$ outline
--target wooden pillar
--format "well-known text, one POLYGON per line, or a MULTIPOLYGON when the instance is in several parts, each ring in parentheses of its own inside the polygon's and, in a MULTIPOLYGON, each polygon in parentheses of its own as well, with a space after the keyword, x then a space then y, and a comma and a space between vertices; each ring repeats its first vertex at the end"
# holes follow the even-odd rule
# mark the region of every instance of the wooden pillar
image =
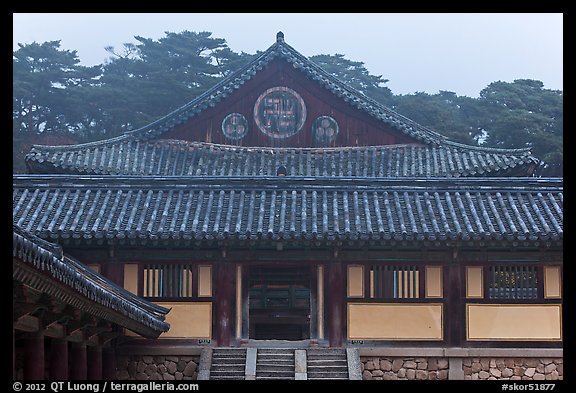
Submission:
POLYGON ((23 380, 44 380, 45 359, 44 335, 40 332, 35 333, 31 333, 25 338, 24 347, 24 361, 23 380))
POLYGON ((49 375, 51 380, 68 380, 68 342, 64 340, 60 339, 52 339, 50 347, 50 373, 49 375))
POLYGON ((102 348, 99 346, 92 346, 87 348, 87 380, 101 380, 103 372, 102 367, 102 348))
POLYGON ((87 356, 86 345, 83 343, 73 343, 70 352, 69 361, 70 359, 70 380, 87 380, 87 356))
POLYGON ((449 347, 460 347, 463 343, 463 337, 466 320, 463 299, 464 294, 463 291, 465 287, 463 282, 464 278, 458 256, 458 248, 453 251, 453 260, 448 264, 445 275, 446 283, 445 287, 447 296, 446 301, 446 308, 444 318, 444 324, 447 343, 449 347))
POLYGON ((235 294, 234 281, 235 273, 234 264, 221 262, 217 265, 217 269, 215 291, 215 313, 214 318, 216 319, 215 332, 216 341, 218 346, 230 346, 233 321, 232 314, 235 294))
POLYGON ((326 298, 327 302, 327 327, 329 343, 329 347, 341 347, 343 343, 344 317, 344 305, 345 287, 344 289, 345 278, 341 262, 332 262, 328 264, 328 277, 326 298))
POLYGON ((102 380, 117 380, 116 371, 116 356, 115 352, 114 347, 107 347, 102 349, 102 380))

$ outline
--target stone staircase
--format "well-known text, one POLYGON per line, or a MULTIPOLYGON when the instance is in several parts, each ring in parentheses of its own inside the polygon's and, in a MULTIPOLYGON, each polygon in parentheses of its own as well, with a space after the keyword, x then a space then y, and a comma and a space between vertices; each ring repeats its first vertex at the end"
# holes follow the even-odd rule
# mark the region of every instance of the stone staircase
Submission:
POLYGON ((224 380, 335 380, 362 379, 360 361, 357 349, 321 348, 296 349, 289 348, 206 348, 201 356, 198 379, 224 380))
POLYGON ((245 380, 246 356, 247 350, 244 348, 214 348, 212 354, 209 378, 211 380, 245 380))
POLYGON ((261 348, 257 350, 256 373, 256 380, 295 380, 295 350, 293 349, 276 348, 268 349, 261 348))
POLYGON ((307 349, 307 379, 310 380, 349 380, 348 363, 346 349, 322 348, 316 349, 307 349))

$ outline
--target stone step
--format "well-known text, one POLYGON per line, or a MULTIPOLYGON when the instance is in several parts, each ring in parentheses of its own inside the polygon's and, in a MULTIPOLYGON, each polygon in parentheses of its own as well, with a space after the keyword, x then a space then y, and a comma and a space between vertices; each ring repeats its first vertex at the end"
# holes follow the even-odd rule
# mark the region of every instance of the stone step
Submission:
POLYGON ((244 380, 244 376, 240 377, 234 376, 210 376, 210 380, 244 380))
POLYGON ((307 359, 312 360, 346 360, 346 355, 333 354, 317 355, 307 353, 307 359))
POLYGON ((241 378, 243 379, 245 375, 244 372, 238 373, 240 372, 236 372, 226 371, 217 370, 215 371, 211 371, 210 374, 210 379, 213 379, 217 377, 232 377, 241 378))
POLYGON ((294 349, 288 348, 259 348, 258 351, 258 355, 263 354, 294 354, 294 349))
POLYGON ((240 371, 244 372, 245 370, 245 364, 224 365, 218 364, 213 364, 211 368, 211 371, 227 371, 225 370, 232 371, 240 371))
POLYGON ((262 363, 257 363, 257 372, 261 370, 272 371, 278 370, 280 371, 284 370, 288 370, 293 372, 294 368, 294 363, 288 364, 289 365, 284 364, 262 363))
POLYGON ((313 367, 318 366, 318 367, 334 365, 340 365, 348 367, 347 366, 347 360, 345 359, 312 359, 314 360, 307 359, 308 367, 313 367))
POLYGON ((290 377, 283 377, 279 378, 277 377, 273 377, 257 376, 256 379, 259 380, 294 380, 295 378, 294 376, 290 377))
POLYGON ((327 378, 336 377, 348 377, 348 372, 346 371, 322 371, 312 372, 308 371, 308 377, 320 378, 321 377, 327 378))

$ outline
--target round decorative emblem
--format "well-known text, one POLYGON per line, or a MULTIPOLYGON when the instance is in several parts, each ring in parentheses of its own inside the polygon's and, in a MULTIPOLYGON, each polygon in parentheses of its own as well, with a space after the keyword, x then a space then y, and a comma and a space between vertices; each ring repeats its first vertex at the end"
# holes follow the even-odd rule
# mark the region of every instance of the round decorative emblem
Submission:
POLYGON ((257 127, 264 133, 273 138, 286 138, 295 134, 300 131, 306 119, 306 107, 304 101, 300 95, 293 90, 287 87, 273 87, 261 94, 256 101, 254 108, 254 116, 257 127))
POLYGON ((329 116, 319 116, 313 123, 312 128, 314 139, 318 144, 323 145, 327 145, 335 140, 338 134, 339 130, 338 124, 336 120, 329 116))
POLYGON ((230 113, 223 119, 222 124, 222 132, 226 137, 234 140, 238 140, 243 138, 247 134, 248 130, 248 124, 247 120, 243 114, 237 113, 230 113))

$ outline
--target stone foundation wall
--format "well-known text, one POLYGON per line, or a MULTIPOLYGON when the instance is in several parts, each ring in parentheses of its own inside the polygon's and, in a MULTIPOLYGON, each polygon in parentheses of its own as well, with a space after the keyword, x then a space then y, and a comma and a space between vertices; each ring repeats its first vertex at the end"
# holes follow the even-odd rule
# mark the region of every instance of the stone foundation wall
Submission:
POLYGON ((534 358, 464 358, 462 362, 465 380, 563 380, 563 358, 546 358, 542 359, 534 358))
POLYGON ((117 378, 120 380, 196 380, 198 374, 199 356, 150 356, 132 355, 130 356, 119 356, 117 360, 117 378))
POLYGON ((448 379, 448 370, 449 364, 447 358, 427 357, 429 358, 403 357, 361 357, 361 367, 363 380, 444 380, 448 379))

